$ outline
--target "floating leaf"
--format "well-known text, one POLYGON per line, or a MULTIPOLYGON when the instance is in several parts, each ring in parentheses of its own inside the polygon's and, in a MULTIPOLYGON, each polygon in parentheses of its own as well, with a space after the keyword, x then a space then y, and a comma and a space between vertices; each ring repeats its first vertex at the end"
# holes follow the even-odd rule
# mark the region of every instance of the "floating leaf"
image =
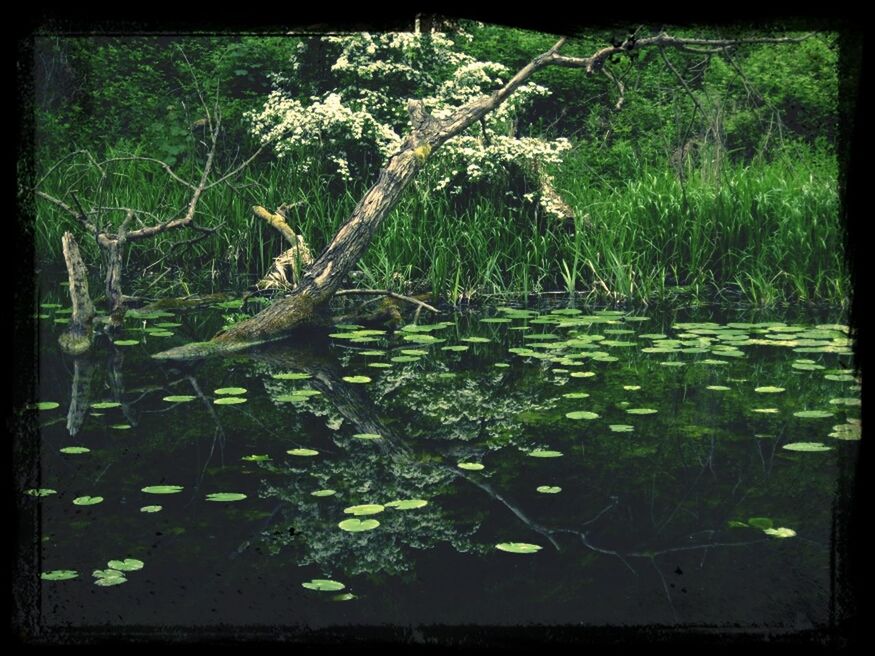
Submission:
POLYGON ((839 382, 852 382, 855 380, 854 376, 846 374, 827 374, 823 377, 828 380, 839 382))
POLYGON ((39 410, 43 411, 50 410, 58 408, 60 404, 58 402, 50 401, 42 401, 34 404, 33 408, 39 410))
POLYGON ((78 572, 74 570, 51 570, 53 571, 43 572, 40 577, 42 580, 53 581, 57 581, 70 580, 78 577, 78 572))
POLYGON ((786 388, 771 386, 763 386, 757 387, 754 391, 758 393, 777 393, 784 392, 786 388))
POLYGON ((69 454, 82 454, 89 453, 90 449, 86 447, 78 446, 67 446, 69 447, 64 447, 58 450, 62 453, 69 454))
POLYGON ((148 505, 140 508, 140 512, 147 513, 154 513, 159 512, 164 508, 159 505, 148 505))
POLYGON ((800 452, 818 452, 827 451, 832 448, 822 443, 814 442, 801 442, 797 443, 792 443, 783 445, 783 449, 800 452))
POLYGON ((597 374, 595 372, 583 371, 579 371, 577 372, 573 372, 569 375, 574 378, 584 378, 593 377, 597 374))
POLYGON ((266 461, 270 460, 270 456, 266 454, 254 454, 241 457, 241 460, 252 462, 259 462, 266 461))
POLYGON ((129 558, 122 560, 112 560, 107 563, 107 567, 113 570, 118 570, 124 572, 141 570, 144 566, 144 562, 140 560, 131 558, 129 558))
POLYGON ((364 384, 372 382, 372 380, 369 376, 358 375, 356 376, 344 376, 343 380, 349 383, 360 384, 364 384))
POLYGON ((538 545, 526 543, 500 543, 495 545, 497 549, 506 552, 518 554, 529 554, 534 553, 542 549, 542 547, 538 545))
POLYGON ((182 403, 189 402, 195 399, 196 397, 192 395, 172 395, 170 396, 163 397, 162 401, 173 403, 182 403))
POLYGON ((123 576, 121 572, 112 576, 98 576, 94 582, 96 586, 107 587, 118 585, 127 582, 127 578, 123 576))
POLYGON ((411 356, 407 356, 401 355, 403 356, 397 356, 390 358, 391 361, 397 363, 403 363, 416 362, 422 359, 421 357, 411 356))
POLYGON ((248 399, 241 397, 225 396, 227 397, 223 397, 217 398, 212 403, 219 405, 230 405, 246 403, 248 399))
POLYGON ((609 425, 609 429, 613 432, 632 432, 635 428, 631 425, 613 424, 609 425))
POLYGON ((247 393, 246 388, 238 387, 227 387, 225 388, 221 388, 214 390, 214 393, 220 395, 236 396, 247 393))
POLYGON ((58 493, 55 489, 43 488, 32 488, 24 491, 25 494, 36 497, 43 497, 58 493))
POLYGON ((310 581, 302 583, 302 587, 312 590, 321 591, 338 591, 346 588, 345 584, 332 580, 314 579, 310 581))
POLYGON ((484 465, 479 463, 467 462, 460 462, 456 464, 461 469, 473 471, 479 471, 484 469, 484 465))
POLYGON ((73 504, 83 506, 95 505, 103 502, 104 498, 99 496, 84 496, 73 499, 73 504))
POLYGON ((318 455, 319 452, 316 450, 304 448, 298 448, 294 449, 288 450, 285 452, 290 455, 296 456, 309 457, 318 455))
POLYGON ((569 392, 571 393, 566 393, 562 395, 565 398, 573 399, 577 399, 588 398, 590 394, 583 392, 569 392))
POLYGON ((797 534, 794 530, 783 527, 778 528, 770 528, 764 529, 764 533, 771 536, 779 538, 788 538, 793 537, 797 534))
POLYGON ((141 491, 148 494, 173 494, 181 492, 183 490, 183 486, 175 485, 158 485, 154 486, 150 486, 142 488, 141 491))
POLYGON ((555 494, 561 492, 562 488, 557 486, 549 486, 543 485, 537 487, 536 490, 537 492, 547 494, 555 494))
POLYGON ((361 439, 366 440, 375 440, 383 438, 381 435, 374 433, 357 433, 352 435, 353 438, 361 439))
POLYGON ((139 344, 139 340, 127 339, 121 340, 114 340, 113 343, 117 346, 133 346, 139 344))
POLYGON ((206 496, 206 501, 221 502, 231 502, 240 501, 247 498, 247 495, 242 493, 221 492, 217 493, 211 493, 206 496))
POLYGON ((763 414, 776 414, 780 411, 776 408, 755 408, 751 411, 763 414))
POLYGON ((636 391, 641 389, 641 385, 625 385, 624 384, 623 389, 629 391, 636 391))
POLYGON ((114 424, 110 426, 110 428, 118 430, 126 430, 132 428, 131 424, 126 424, 122 423, 124 424, 114 424))
POLYGON ((95 409, 107 409, 120 407, 122 403, 116 402, 99 402, 95 403, 91 403, 91 407, 95 409))
POLYGON ((836 398, 830 399, 829 403, 835 405, 840 405, 856 407, 857 406, 861 406, 861 399, 853 397, 843 397, 841 398, 836 398))
POLYGON ((332 489, 321 489, 323 490, 318 490, 311 493, 312 496, 321 497, 326 497, 335 495, 336 491, 332 489))
POLYGON ((714 391, 730 391, 731 389, 730 387, 719 385, 710 385, 706 387, 706 389, 714 391))
POLYGON ((418 499, 410 499, 408 500, 398 500, 385 503, 384 505, 398 510, 402 510, 417 509, 425 506, 428 504, 428 500, 418 499))
POLYGON ((568 412, 565 416, 570 419, 575 420, 591 420, 599 418, 599 415, 596 413, 588 411, 574 411, 568 412))
POLYGON ((371 519, 362 520, 354 518, 341 521, 338 525, 338 527, 345 531, 352 532, 361 532, 371 530, 377 528, 380 524, 379 520, 371 519))
POLYGON ((298 372, 287 372, 283 373, 272 374, 272 378, 280 380, 302 380, 309 379, 312 377, 310 374, 298 372))
POLYGON ((831 417, 835 414, 831 411, 817 410, 807 410, 803 411, 797 411, 792 414, 796 417, 803 418, 827 418, 831 417))
POLYGON ((548 450, 537 449, 530 451, 527 455, 538 458, 552 458, 564 456, 561 452, 553 450, 548 450))
POLYGON ((626 410, 627 413, 637 415, 647 415, 654 414, 658 412, 658 410, 650 408, 631 408, 626 410))
POLYGON ((461 338, 460 342, 461 341, 472 343, 487 343, 491 341, 490 339, 482 337, 474 336, 469 337, 461 338))
POLYGON ((343 512, 346 514, 351 514, 357 516, 363 516, 377 514, 384 511, 384 506, 379 504, 362 504, 345 508, 343 512))
POLYGON ((466 351, 470 349, 470 347, 466 345, 450 345, 448 346, 441 347, 441 350, 453 352, 461 352, 466 351))

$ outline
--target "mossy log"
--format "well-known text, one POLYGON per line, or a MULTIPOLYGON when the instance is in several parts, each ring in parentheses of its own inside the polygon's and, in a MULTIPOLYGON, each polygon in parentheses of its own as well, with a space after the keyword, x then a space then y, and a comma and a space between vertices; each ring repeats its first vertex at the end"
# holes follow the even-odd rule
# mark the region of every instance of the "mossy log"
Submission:
POLYGON ((95 310, 89 294, 87 275, 87 270, 81 258, 77 242, 71 232, 65 232, 62 238, 62 248, 68 273, 69 289, 72 306, 72 313, 68 329, 59 338, 59 344, 64 352, 74 355, 79 355, 89 350, 92 344, 95 310))

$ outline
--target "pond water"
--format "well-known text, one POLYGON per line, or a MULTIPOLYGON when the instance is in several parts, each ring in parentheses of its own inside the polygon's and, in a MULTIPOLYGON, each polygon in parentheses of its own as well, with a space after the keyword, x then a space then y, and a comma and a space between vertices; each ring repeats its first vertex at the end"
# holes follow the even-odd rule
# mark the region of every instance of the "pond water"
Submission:
POLYGON ((630 310, 495 307, 475 313, 419 317, 419 323, 391 333, 347 325, 237 355, 191 363, 156 361, 149 355, 215 333, 229 307, 178 313, 132 313, 115 345, 102 336, 91 355, 77 360, 58 354, 57 341, 66 310, 42 306, 39 393, 40 472, 23 495, 39 512, 40 622, 46 629, 89 626, 136 627, 418 625, 445 624, 700 625, 805 629, 828 624, 835 590, 831 576, 832 528, 840 476, 854 466, 860 433, 860 386, 851 369, 851 347, 841 311, 772 313, 707 308, 630 310))

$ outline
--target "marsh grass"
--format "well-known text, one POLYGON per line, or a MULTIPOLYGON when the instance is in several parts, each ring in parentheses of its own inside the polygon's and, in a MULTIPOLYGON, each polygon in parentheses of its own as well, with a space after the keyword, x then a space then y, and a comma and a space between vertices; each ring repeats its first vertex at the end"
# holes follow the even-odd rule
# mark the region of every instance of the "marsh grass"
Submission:
MULTIPOLYGON (((462 199, 431 190, 441 171, 427 170, 411 186, 381 228, 350 283, 405 291, 426 290, 453 303, 486 294, 528 294, 548 291, 583 292, 597 299, 650 301, 682 293, 701 300, 719 298, 762 305, 786 302, 846 303, 851 290, 844 260, 844 237, 839 218, 838 173, 835 158, 808 147, 796 147, 772 159, 720 166, 720 171, 688 169, 682 177, 665 166, 639 168, 635 179, 610 182, 594 174, 581 150, 574 151, 556 176, 556 186, 578 214, 572 226, 544 216, 535 206, 507 196, 507 189, 479 190, 462 199)), ((199 234, 188 231, 171 232, 128 249, 125 269, 129 287, 155 295, 203 292, 246 286, 261 276, 284 247, 278 235, 250 214, 254 203, 274 209, 282 203, 296 203, 290 222, 318 254, 352 210, 366 183, 345 187, 324 174, 296 175, 292 159, 260 162, 230 184, 210 189, 199 204, 198 224, 222 227, 207 238, 186 244, 199 234)), ((145 208, 164 218, 184 208, 187 190, 157 170, 132 161, 113 164, 101 205, 145 208)), ((96 268, 100 252, 73 219, 38 199, 34 236, 40 261, 61 264, 60 237, 68 229, 77 234, 87 262, 96 268)), ((99 179, 84 161, 55 171, 42 185, 48 192, 62 197, 64 188, 95 189, 99 179)), ((108 212, 104 220, 115 225, 123 218, 122 212, 108 212)), ((193 162, 187 172, 193 178, 197 168, 193 162)))

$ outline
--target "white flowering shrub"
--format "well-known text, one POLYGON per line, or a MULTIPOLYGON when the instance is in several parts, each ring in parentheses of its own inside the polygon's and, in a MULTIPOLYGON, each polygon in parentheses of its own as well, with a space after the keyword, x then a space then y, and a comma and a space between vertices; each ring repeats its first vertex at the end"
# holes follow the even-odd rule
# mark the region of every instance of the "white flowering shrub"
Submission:
MULTIPOLYGON (((456 42, 445 33, 362 33, 345 36, 330 36, 303 42, 290 66, 290 74, 279 73, 276 86, 262 109, 248 114, 253 134, 264 142, 271 141, 279 158, 295 153, 301 173, 311 171, 315 152, 321 152, 335 173, 347 182, 367 172, 359 170, 355 152, 371 151, 381 163, 397 150, 410 126, 406 108, 408 98, 420 99, 435 118, 442 118, 467 101, 500 88, 514 72, 499 63, 478 61, 458 49, 456 42), (299 59, 314 45, 330 49, 333 62, 330 66, 331 87, 303 102, 288 89, 294 86, 294 77, 304 75, 299 59)), ((516 119, 533 98, 550 94, 548 88, 527 82, 481 123, 448 141, 430 160, 437 163, 425 180, 432 190, 458 194, 470 183, 501 183, 507 180, 509 167, 529 172, 560 164, 564 153, 572 146, 566 138, 551 140, 521 136, 516 119)), ((456 40, 467 38, 464 33, 453 35, 456 40)), ((541 205, 550 212, 548 202, 541 205)))

